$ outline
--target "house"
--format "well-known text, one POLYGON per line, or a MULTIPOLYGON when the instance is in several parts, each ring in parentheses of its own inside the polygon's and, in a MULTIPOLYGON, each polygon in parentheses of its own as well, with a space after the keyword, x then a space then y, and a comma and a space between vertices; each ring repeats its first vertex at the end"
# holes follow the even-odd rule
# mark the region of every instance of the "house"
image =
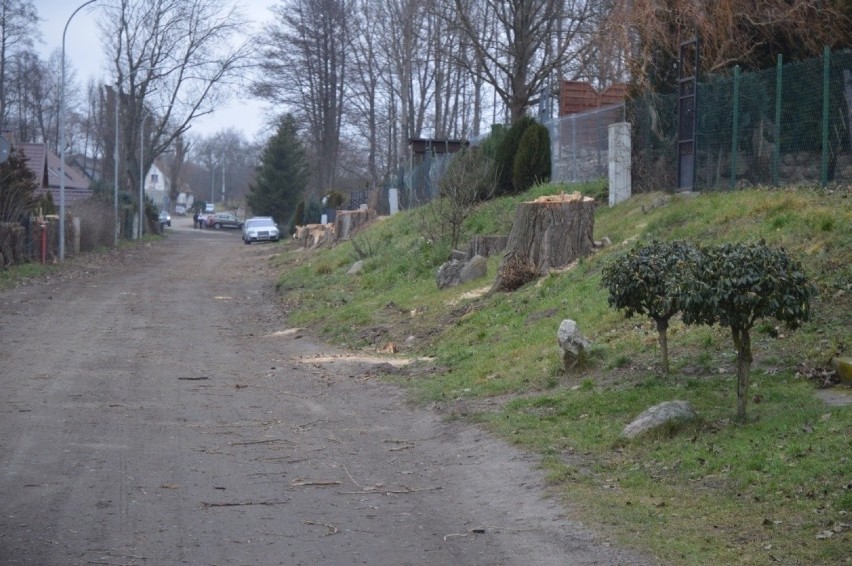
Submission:
MULTIPOLYGON (((48 149, 45 143, 19 143, 15 146, 25 156, 28 167, 32 170, 36 177, 37 188, 35 195, 40 196, 48 192, 52 194, 53 201, 58 204, 60 200, 61 184, 61 158, 48 149)), ((85 174, 72 164, 65 161, 65 202, 68 203, 89 198, 92 193, 89 180, 85 174)))
POLYGON ((144 179, 144 191, 146 196, 160 209, 169 209, 168 197, 170 184, 165 165, 159 158, 151 166, 147 174, 144 179))

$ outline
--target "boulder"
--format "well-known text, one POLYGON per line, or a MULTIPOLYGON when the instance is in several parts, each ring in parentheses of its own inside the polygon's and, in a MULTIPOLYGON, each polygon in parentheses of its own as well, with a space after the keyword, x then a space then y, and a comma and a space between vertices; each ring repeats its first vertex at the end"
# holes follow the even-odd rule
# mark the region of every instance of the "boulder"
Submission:
POLYGON ((465 252, 458 250, 453 249, 450 255, 450 260, 454 260, 467 261, 469 256, 465 252))
POLYGON ((584 364, 587 351, 590 345, 588 341, 580 332, 575 321, 568 319, 564 319, 561 323, 557 333, 557 339, 560 347, 563 351, 563 365, 566 372, 584 364))
POLYGON ((487 261, 484 257, 476 256, 468 261, 464 261, 460 259, 452 259, 440 266, 436 274, 436 283, 439 289, 443 289, 465 283, 480 278, 485 277, 487 273, 487 261))
POLYGON ((688 401, 676 400, 661 403, 646 410, 637 417, 623 429, 621 436, 625 438, 634 438, 651 431, 666 427, 679 426, 687 422, 696 420, 698 416, 694 409, 688 401))
POLYGON ((836 372, 840 382, 848 385, 852 385, 852 357, 836 357, 831 360, 831 366, 836 372))
POLYGON ((459 276, 460 282, 458 283, 463 284, 473 280, 485 277, 487 274, 487 259, 481 256, 476 255, 464 264, 461 269, 459 276))
POLYGON ((347 273, 349 275, 355 275, 359 273, 363 270, 364 266, 364 260, 358 260, 351 266, 347 273))
POLYGON ((458 285, 460 281, 460 275, 461 271, 464 266, 464 262, 454 259, 442 264, 438 269, 436 276, 436 283, 439 289, 443 289, 458 285))

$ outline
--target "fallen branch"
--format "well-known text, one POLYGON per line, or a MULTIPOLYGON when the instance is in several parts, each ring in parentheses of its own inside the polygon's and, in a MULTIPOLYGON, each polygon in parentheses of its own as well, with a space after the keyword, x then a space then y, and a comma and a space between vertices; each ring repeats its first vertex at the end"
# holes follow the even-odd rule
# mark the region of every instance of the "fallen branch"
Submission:
POLYGON ((363 487, 362 491, 350 492, 340 492, 344 494, 355 494, 357 495, 373 493, 378 493, 387 495, 394 494, 408 494, 422 492, 441 490, 442 486, 431 487, 427 488, 410 488, 406 486, 402 486, 403 489, 387 489, 380 485, 375 486, 363 487))
POLYGON ((207 376, 199 376, 197 377, 179 377, 176 379, 181 380, 192 380, 190 381, 199 380, 206 380, 210 378, 207 376))
POLYGON ((327 523, 321 523, 310 521, 302 520, 303 524, 308 525, 312 525, 323 526, 329 529, 329 532, 325 536, 329 536, 338 533, 339 529, 335 526, 327 523))
POLYGON ((219 507, 256 506, 270 506, 286 504, 289 500, 284 501, 271 501, 249 502, 236 502, 232 503, 224 502, 218 503, 202 502, 202 507, 206 508, 219 507))
POLYGON ((394 447, 387 450, 390 452, 394 452, 414 448, 415 446, 411 441, 400 439, 385 439, 384 443, 398 444, 403 446, 394 447))
POLYGON ((443 538, 444 541, 451 537, 466 537, 472 534, 484 534, 486 531, 484 527, 478 527, 470 529, 465 533, 453 533, 445 535, 443 538))
POLYGON ((286 439, 280 438, 276 438, 274 439, 269 439, 253 441, 235 442, 231 442, 227 445, 235 446, 246 445, 263 444, 281 442, 286 442, 294 445, 294 442, 286 439))
POLYGON ((334 486, 342 484, 337 480, 311 480, 303 478, 296 478, 290 482, 292 487, 313 486, 334 486))

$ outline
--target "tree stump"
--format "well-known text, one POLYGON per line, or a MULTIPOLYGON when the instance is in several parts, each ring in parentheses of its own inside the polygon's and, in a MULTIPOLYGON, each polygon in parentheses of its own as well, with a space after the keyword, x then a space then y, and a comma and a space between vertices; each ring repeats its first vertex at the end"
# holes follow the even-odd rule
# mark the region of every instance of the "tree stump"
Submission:
POLYGON ((590 255, 594 246, 593 236, 595 200, 575 192, 572 196, 564 194, 542 197, 531 202, 520 203, 517 208, 511 231, 493 289, 497 291, 511 291, 554 269, 565 267, 578 258, 590 255))
POLYGON ((335 241, 345 241, 358 229, 375 219, 377 215, 375 209, 362 209, 353 211, 338 211, 335 220, 335 241))

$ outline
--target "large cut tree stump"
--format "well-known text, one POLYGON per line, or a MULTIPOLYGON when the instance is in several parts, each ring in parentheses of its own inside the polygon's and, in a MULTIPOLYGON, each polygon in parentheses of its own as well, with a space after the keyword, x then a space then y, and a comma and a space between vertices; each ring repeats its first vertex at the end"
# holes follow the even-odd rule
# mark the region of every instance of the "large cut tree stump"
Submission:
POLYGON ((541 197, 531 202, 520 203, 517 207, 511 231, 493 289, 499 291, 511 291, 552 270, 564 267, 579 258, 589 255, 593 251, 594 199, 575 193, 571 195, 564 194, 541 197))

